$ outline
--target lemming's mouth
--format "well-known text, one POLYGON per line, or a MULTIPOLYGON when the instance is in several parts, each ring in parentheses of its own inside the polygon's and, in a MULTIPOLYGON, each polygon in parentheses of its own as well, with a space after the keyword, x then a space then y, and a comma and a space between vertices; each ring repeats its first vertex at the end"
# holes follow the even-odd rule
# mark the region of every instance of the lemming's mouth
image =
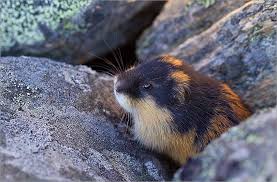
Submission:
POLYGON ((127 111, 127 112, 131 112, 132 108, 131 110, 131 105, 129 97, 125 94, 121 92, 120 93, 118 88, 119 86, 118 79, 119 78, 115 77, 114 82, 114 94, 117 101, 123 109, 127 111))
POLYGON ((117 101, 123 109, 124 109, 128 112, 131 113, 132 109, 130 102, 130 99, 127 98, 129 97, 124 94, 120 93, 118 93, 114 88, 114 91, 115 97, 117 101))

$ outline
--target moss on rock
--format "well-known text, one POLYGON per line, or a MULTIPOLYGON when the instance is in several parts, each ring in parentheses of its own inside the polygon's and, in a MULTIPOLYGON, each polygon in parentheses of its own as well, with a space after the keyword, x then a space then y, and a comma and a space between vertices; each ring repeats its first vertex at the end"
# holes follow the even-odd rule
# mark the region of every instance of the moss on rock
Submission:
POLYGON ((34 42, 44 40, 44 37, 42 33, 39 28, 39 24, 44 24, 52 30, 56 29, 59 24, 64 21, 67 23, 63 26, 67 29, 76 29, 77 25, 73 24, 71 20, 81 9, 89 4, 90 0, 26 0, 4 0, 0 2, 0 7, 1 11, 0 15, 1 25, 1 47, 4 49, 12 46, 17 43, 22 44, 31 44, 34 42))
POLYGON ((208 7, 212 5, 217 1, 215 0, 196 0, 196 2, 205 6, 206 7, 208 7))

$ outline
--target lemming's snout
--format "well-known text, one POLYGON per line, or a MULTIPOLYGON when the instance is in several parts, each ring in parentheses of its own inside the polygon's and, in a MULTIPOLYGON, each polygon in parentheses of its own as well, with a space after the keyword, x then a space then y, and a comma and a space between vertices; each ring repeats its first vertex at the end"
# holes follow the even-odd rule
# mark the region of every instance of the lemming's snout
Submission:
POLYGON ((121 93, 127 92, 129 85, 127 81, 123 80, 118 80, 115 84, 115 88, 116 92, 121 93))

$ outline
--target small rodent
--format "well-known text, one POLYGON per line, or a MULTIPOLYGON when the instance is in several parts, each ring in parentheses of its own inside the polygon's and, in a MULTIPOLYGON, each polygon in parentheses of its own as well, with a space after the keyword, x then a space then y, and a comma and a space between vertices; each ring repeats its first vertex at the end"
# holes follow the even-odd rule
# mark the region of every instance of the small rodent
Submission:
POLYGON ((167 155, 180 164, 185 163, 187 159, 202 151, 209 142, 219 136, 231 127, 238 124, 249 116, 251 113, 236 94, 225 84, 215 80, 196 71, 189 65, 183 61, 169 55, 165 55, 138 65, 123 72, 115 76, 114 85, 114 90, 115 96, 118 102, 127 112, 131 113, 134 121, 133 130, 135 138, 144 145, 151 149, 158 151, 167 155))

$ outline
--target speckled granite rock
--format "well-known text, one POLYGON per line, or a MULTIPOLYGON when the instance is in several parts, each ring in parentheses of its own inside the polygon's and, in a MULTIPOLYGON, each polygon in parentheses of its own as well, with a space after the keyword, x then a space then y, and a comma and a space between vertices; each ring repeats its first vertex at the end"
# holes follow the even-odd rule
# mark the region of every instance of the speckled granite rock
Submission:
MULTIPOLYGON (((170 50, 169 54, 185 60, 193 65, 196 70, 227 83, 237 92, 254 111, 260 109, 276 105, 277 90, 276 83, 277 49, 277 0, 261 0, 257 1, 253 0, 236 9, 225 16, 211 26, 211 27, 199 34, 191 37, 185 41, 176 45, 174 49, 170 50)), ((163 54, 163 51, 158 52, 163 54)))
POLYGON ((276 105, 277 89, 276 84, 277 48, 277 0, 251 1, 223 18, 206 31, 198 35, 191 38, 174 49, 171 54, 186 60, 191 63, 198 70, 202 72, 227 83, 254 109, 259 109, 269 107, 276 105))
POLYGON ((255 114, 244 123, 239 126, 233 128, 228 132, 224 134, 218 139, 211 143, 204 151, 201 155, 193 159, 186 165, 179 169, 175 175, 175 181, 201 181, 205 182, 212 181, 229 181, 236 182, 247 181, 266 182, 264 181, 273 182, 277 181, 277 150, 276 146, 277 130, 277 110, 276 106, 274 109, 267 109, 255 114))
POLYGON ((245 3, 250 0, 181 0, 174 0, 167 2, 163 10, 160 14, 155 20, 152 26, 148 30, 144 32, 143 36, 139 40, 137 48, 137 53, 138 57, 143 59, 153 57, 161 54, 168 53, 177 46, 184 41, 194 35, 196 35, 207 29, 207 28, 233 10, 239 7, 245 3))
POLYGON ((19 0, 15 1, 11 0, 0 0, 0 22, 1 20, 0 44, 3 56, 36 56, 52 58, 74 64, 83 63, 88 61, 96 55, 101 56, 115 48, 135 39, 142 30, 151 23, 154 17, 158 14, 165 1, 113 1, 91 0, 65 0, 61 1, 57 0, 19 0))
POLYGON ((25 57, 8 57, 0 59, 0 181, 82 181, 107 180, 111 181, 134 180, 159 180, 168 179, 163 167, 159 161, 145 150, 141 149, 139 145, 121 136, 114 128, 110 120, 112 109, 105 109, 107 102, 110 107, 114 107, 109 100, 112 94, 111 89, 112 85, 110 77, 102 76, 84 66, 78 66, 74 67, 66 64, 54 62, 50 60, 25 57), (103 111, 107 110, 111 113, 103 111))

